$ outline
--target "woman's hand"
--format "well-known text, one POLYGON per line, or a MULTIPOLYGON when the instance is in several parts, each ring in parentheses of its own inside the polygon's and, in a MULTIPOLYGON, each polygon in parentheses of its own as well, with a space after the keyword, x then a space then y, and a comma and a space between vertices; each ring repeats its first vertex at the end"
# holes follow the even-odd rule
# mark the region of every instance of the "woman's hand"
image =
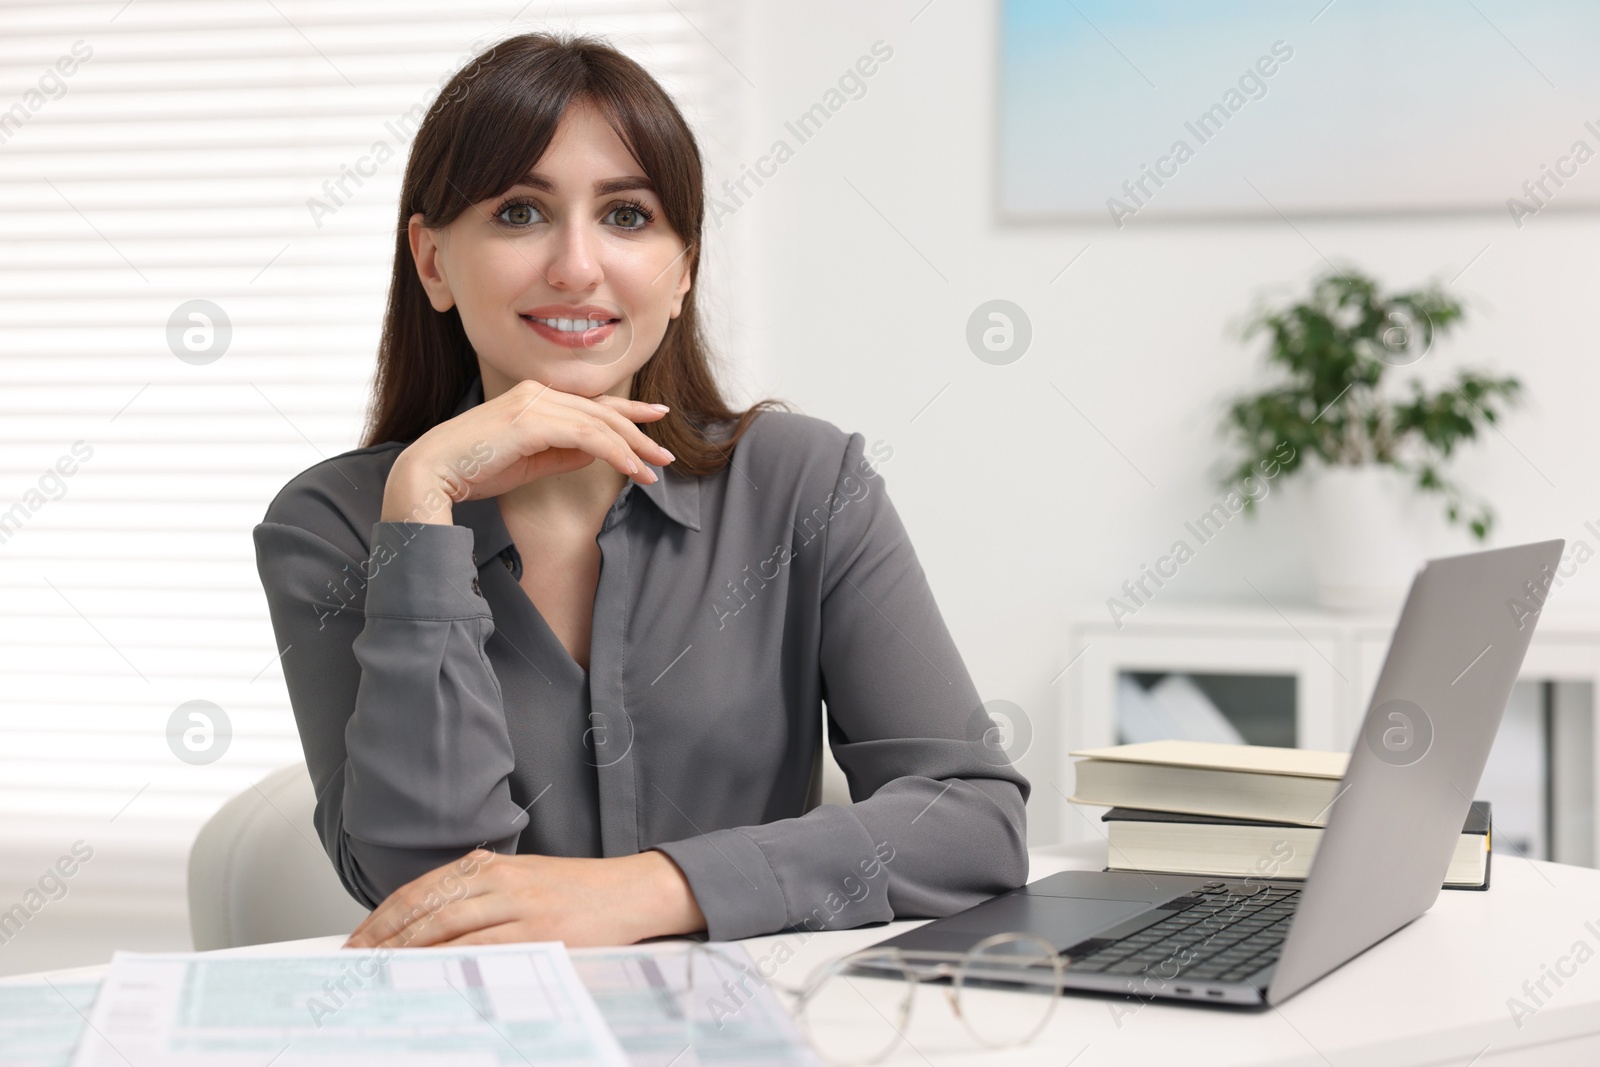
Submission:
POLYGON ((648 937, 691 933, 705 929, 705 919, 682 872, 664 852, 650 850, 629 856, 605 858, 553 857, 533 854, 503 855, 479 848, 460 859, 440 867, 397 889, 354 930, 342 948, 410 947, 560 940, 571 946, 629 944, 648 937))
POLYGON ((605 394, 592 398, 566 393, 536 381, 526 379, 499 395, 433 427, 404 449, 390 470, 380 520, 451 524, 451 503, 497 496, 534 479, 575 471, 599 459, 644 485, 657 477, 644 463, 666 464, 675 460, 671 453, 645 435, 635 423, 661 419, 667 408, 605 394))

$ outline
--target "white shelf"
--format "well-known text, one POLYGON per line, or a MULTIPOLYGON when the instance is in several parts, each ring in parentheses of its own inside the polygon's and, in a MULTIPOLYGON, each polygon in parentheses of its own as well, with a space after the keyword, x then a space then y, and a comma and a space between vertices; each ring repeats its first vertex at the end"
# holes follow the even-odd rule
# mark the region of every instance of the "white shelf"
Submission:
MULTIPOLYGON (((1066 657, 1071 664, 1061 684, 1061 740, 1056 779, 1064 785, 1073 781, 1071 750, 1117 743, 1116 686, 1122 672, 1189 672, 1211 674, 1262 674, 1293 677, 1295 684, 1295 734, 1299 748, 1348 750, 1370 701, 1400 609, 1339 613, 1311 606, 1258 603, 1151 603, 1117 624, 1102 605, 1087 606, 1069 618, 1066 657)), ((1518 681, 1555 682, 1553 727, 1563 741, 1550 747, 1556 774, 1557 848, 1592 864, 1600 854, 1600 821, 1594 814, 1595 781, 1600 781, 1600 729, 1595 728, 1594 694, 1600 694, 1600 608, 1551 602, 1541 614, 1518 681)), ((1099 832, 1092 808, 1089 819, 1064 809, 1060 823, 1066 841, 1087 841, 1099 832)), ((1063 809, 1074 807, 1059 797, 1063 809)))

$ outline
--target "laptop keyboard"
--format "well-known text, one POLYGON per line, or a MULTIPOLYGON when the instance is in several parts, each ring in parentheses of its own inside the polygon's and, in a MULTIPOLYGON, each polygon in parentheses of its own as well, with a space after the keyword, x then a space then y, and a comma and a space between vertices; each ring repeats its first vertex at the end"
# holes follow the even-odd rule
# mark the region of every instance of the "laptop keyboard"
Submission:
POLYGON ((1114 940, 1094 939, 1067 949, 1071 971, 1133 975, 1147 972, 1162 979, 1184 978, 1202 980, 1229 981, 1243 979, 1276 961, 1301 891, 1297 888, 1213 881, 1189 895, 1165 903, 1157 913, 1166 915, 1128 935, 1114 940))

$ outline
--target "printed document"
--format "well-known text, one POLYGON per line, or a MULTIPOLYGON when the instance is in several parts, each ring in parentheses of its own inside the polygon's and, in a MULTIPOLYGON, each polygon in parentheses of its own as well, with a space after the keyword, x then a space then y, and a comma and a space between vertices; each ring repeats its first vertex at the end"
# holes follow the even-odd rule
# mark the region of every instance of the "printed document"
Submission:
POLYGON ((104 1039, 81 1041, 71 1067, 356 1067, 369 1064, 384 1067, 482 1067, 531 1064, 541 1067, 624 1067, 629 1061, 578 976, 562 942, 465 947, 345 950, 290 956, 253 956, 182 953, 116 953, 90 1013, 89 1031, 104 1039))
POLYGON ((618 948, 583 948, 570 950, 573 964, 618 1039, 636 1067, 694 1067, 716 1063, 717 1067, 823 1067, 786 1009, 762 979, 746 949, 735 941, 709 944, 726 956, 724 960, 696 951, 692 985, 689 981, 687 943, 662 942, 618 948))
POLYGON ((85 1027, 85 1020, 95 999, 98 981, 63 981, 30 980, 0 984, 0 1067, 67 1067, 85 1027))

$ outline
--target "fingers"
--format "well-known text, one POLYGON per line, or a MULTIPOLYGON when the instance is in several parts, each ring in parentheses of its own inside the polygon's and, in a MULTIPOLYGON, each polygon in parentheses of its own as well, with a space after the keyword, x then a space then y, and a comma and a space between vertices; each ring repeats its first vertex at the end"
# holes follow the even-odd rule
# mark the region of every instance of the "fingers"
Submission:
POLYGON ((538 940, 554 940, 547 935, 542 937, 530 933, 525 923, 508 922, 478 929, 445 941, 437 942, 438 947, 451 947, 508 943, 538 940))
POLYGON ((575 399, 585 400, 606 411, 618 413, 631 425, 638 423, 655 422, 665 417, 672 410, 665 405, 648 404, 644 402, 605 394, 594 397, 579 397, 575 399))
POLYGON ((386 939, 415 937, 426 922, 453 903, 478 897, 490 891, 493 883, 486 868, 498 857, 488 850, 477 849, 457 860, 428 872, 395 890, 353 930, 344 947, 368 947, 386 939), (419 927, 408 935, 406 931, 413 926, 419 927))
POLYGON ((549 417, 538 430, 546 446, 578 449, 607 463, 642 484, 648 484, 656 479, 654 472, 649 469, 623 436, 605 420, 596 416, 573 410, 549 417))
POLYGON ((597 403, 613 405, 619 410, 629 414, 639 416, 638 421, 652 420, 665 415, 671 410, 669 406, 662 404, 647 403, 636 399, 619 397, 605 392, 592 397, 580 397, 597 403))
POLYGON ((519 919, 514 899, 503 893, 490 892, 449 902, 435 912, 392 935, 376 940, 374 948, 424 947, 466 936, 519 919))
POLYGON ((354 948, 371 947, 384 939, 403 934, 408 928, 423 923, 429 914, 438 909, 411 905, 408 898, 402 898, 403 891, 396 891, 377 908, 351 933, 342 947, 354 948))
POLYGON ((538 399, 563 405, 603 420, 624 439, 630 448, 641 460, 662 465, 675 461, 672 453, 643 433, 635 423, 643 421, 656 421, 668 414, 663 408, 635 400, 604 394, 592 398, 546 389, 537 383, 530 383, 537 387, 535 395, 538 399))
POLYGON ((407 466, 396 468, 417 472, 413 482, 395 488, 392 508, 386 491, 384 514, 415 514, 422 500, 443 499, 453 503, 499 495, 533 479, 580 469, 597 458, 632 480, 647 485, 659 480, 653 469, 676 461, 674 455, 643 432, 638 424, 656 421, 668 414, 664 407, 604 393, 594 398, 568 393, 536 380, 526 379, 474 410, 437 425, 406 448, 407 466))
POLYGON ((670 411, 669 407, 604 393, 591 397, 565 392, 533 379, 523 379, 503 395, 514 408, 513 422, 519 421, 538 405, 563 404, 588 410, 590 405, 619 411, 635 422, 654 421, 664 416, 670 411))
POLYGON ((534 380, 526 380, 507 391, 508 405, 514 408, 511 424, 536 436, 545 447, 555 446, 578 449, 602 460, 644 485, 657 479, 646 463, 665 464, 675 461, 672 453, 649 438, 632 420, 655 421, 667 413, 643 402, 602 394, 603 399, 583 397, 556 390, 534 380))
MULTIPOLYGON (((625 439, 636 454, 647 461, 663 465, 676 459, 671 452, 650 438, 632 421, 631 412, 626 414, 619 407, 592 401, 595 416, 603 419, 625 439)), ((651 415, 658 418, 666 413, 647 408, 651 415)), ((634 401, 624 401, 629 404, 638 404, 634 401)))

